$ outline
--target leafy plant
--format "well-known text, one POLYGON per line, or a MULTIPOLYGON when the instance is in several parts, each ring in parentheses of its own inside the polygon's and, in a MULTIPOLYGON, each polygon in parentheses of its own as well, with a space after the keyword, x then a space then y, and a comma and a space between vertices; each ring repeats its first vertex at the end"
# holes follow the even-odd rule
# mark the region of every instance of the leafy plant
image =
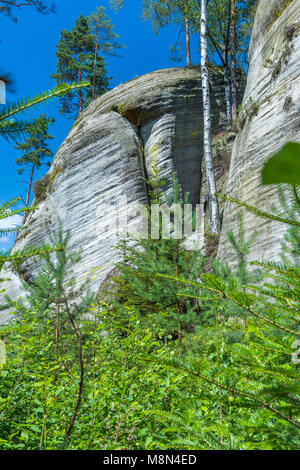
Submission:
POLYGON ((262 176, 263 184, 272 184, 287 183, 293 185, 300 185, 300 144, 291 142, 286 144, 274 155, 266 162, 262 171, 262 176))

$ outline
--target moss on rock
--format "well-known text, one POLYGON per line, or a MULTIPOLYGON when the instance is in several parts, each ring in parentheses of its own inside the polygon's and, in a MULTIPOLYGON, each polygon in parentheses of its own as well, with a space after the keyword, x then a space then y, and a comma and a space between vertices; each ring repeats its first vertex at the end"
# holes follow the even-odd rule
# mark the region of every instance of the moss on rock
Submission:
POLYGON ((48 173, 41 178, 37 180, 34 186, 35 203, 37 204, 44 201, 47 197, 47 193, 51 191, 53 183, 56 177, 64 171, 64 168, 60 166, 56 166, 51 173, 48 173))

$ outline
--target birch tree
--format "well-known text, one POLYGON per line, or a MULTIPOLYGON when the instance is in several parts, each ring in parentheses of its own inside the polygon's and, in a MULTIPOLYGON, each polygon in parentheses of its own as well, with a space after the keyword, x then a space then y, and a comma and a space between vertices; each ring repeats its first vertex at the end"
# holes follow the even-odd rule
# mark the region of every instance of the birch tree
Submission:
POLYGON ((210 115, 211 109, 209 83, 208 60, 208 46, 207 23, 207 0, 201 0, 201 24, 200 28, 201 36, 201 67, 202 81, 203 103, 204 135, 204 152, 207 186, 209 198, 210 226, 212 234, 220 234, 220 222, 218 202, 216 195, 216 186, 211 144, 211 120, 210 115))

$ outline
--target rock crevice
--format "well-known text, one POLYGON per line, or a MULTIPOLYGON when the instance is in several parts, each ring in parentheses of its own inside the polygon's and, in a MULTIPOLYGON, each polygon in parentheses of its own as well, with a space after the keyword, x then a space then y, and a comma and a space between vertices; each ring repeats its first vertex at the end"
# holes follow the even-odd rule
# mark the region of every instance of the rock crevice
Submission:
MULTIPOLYGON (((97 293, 102 282, 110 273, 119 259, 116 247, 122 232, 126 202, 129 213, 128 220, 128 232, 134 234, 141 217, 135 211, 136 205, 148 203, 147 180, 151 174, 153 158, 167 182, 163 190, 171 192, 171 176, 173 171, 177 172, 182 192, 190 192, 193 204, 200 201, 202 146, 202 93, 200 71, 196 68, 177 68, 154 72, 121 85, 107 93, 91 104, 76 121, 69 134, 59 149, 48 173, 39 185, 39 190, 34 202, 38 207, 37 211, 29 216, 24 229, 16 241, 14 251, 31 246, 37 246, 48 240, 50 234, 56 232, 61 219, 65 231, 71 231, 69 252, 81 252, 81 259, 74 267, 72 274, 79 285, 89 280, 91 292, 97 293)), ((226 126, 224 86, 222 74, 214 71, 211 84, 214 115, 213 124, 216 131, 226 126)), ((25 294, 18 276, 8 271, 5 276, 12 279, 4 285, 8 295, 14 300, 25 294)), ((40 259, 30 259, 21 267, 25 276, 35 277, 40 269, 40 259)), ((8 316, 8 310, 2 317, 2 322, 8 316)))
MULTIPOLYGON (((300 0, 260 0, 257 10, 249 53, 250 60, 247 84, 242 109, 247 111, 243 124, 234 144, 226 192, 236 198, 269 213, 273 205, 280 208, 276 186, 261 184, 261 171, 265 162, 288 141, 300 142, 300 72, 299 68, 300 52, 299 16, 300 10, 300 0)), ((245 233, 250 234, 257 230, 259 235, 249 254, 249 260, 259 260, 278 261, 280 257, 281 245, 286 229, 284 225, 272 220, 260 218, 247 211, 245 219, 245 233)), ((226 203, 218 254, 220 258, 235 266, 235 253, 227 237, 228 231, 236 232, 237 224, 237 207, 230 203, 226 203)))

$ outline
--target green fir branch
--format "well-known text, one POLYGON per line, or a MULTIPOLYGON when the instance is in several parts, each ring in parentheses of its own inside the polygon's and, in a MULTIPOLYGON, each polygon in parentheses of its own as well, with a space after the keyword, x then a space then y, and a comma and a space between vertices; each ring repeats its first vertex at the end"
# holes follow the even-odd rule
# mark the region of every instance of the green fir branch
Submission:
POLYGON ((239 205, 254 213, 258 216, 278 221, 289 225, 293 225, 299 227, 300 227, 300 222, 299 222, 295 220, 288 219, 271 214, 260 210, 244 202, 242 202, 231 197, 224 195, 216 194, 216 196, 239 205))
POLYGON ((60 84, 51 91, 44 92, 34 97, 22 99, 13 105, 7 106, 5 110, 0 114, 0 122, 8 119, 20 112, 25 111, 34 106, 42 104, 46 101, 71 92, 72 91, 82 88, 89 87, 90 83, 86 81, 80 84, 75 83, 71 84, 60 84))

